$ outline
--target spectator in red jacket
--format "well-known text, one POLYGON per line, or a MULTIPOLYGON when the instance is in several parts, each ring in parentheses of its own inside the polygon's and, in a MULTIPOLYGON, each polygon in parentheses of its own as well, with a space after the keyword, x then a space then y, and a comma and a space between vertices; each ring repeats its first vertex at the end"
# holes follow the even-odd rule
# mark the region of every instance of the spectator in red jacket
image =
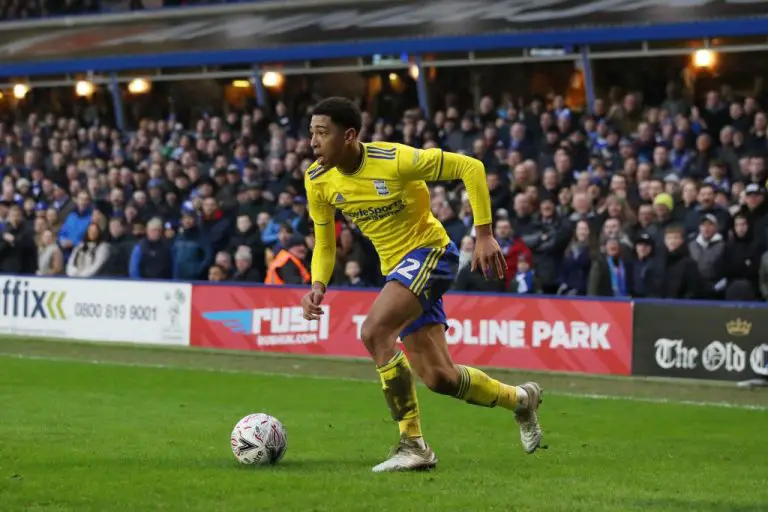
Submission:
POLYGON ((495 229, 495 235, 497 240, 503 251, 507 265, 507 269, 505 273, 505 286, 508 290, 511 281, 517 273, 518 263, 522 257, 530 266, 532 263, 532 255, 530 250, 520 237, 515 236, 510 222, 506 219, 500 219, 496 222, 495 229))

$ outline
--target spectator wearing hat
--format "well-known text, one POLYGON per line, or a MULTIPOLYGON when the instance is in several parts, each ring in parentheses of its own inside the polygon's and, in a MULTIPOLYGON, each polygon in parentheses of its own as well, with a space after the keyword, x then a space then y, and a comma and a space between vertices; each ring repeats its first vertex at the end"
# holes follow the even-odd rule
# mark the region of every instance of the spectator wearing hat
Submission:
POLYGON ((76 209, 69 214, 65 219, 59 232, 58 242, 65 252, 65 256, 68 256, 72 249, 82 241, 90 224, 93 211, 90 195, 87 191, 81 191, 77 194, 76 201, 76 209))
POLYGON ((663 245, 663 239, 666 228, 675 222, 673 215, 675 205, 674 198, 669 194, 665 192, 659 194, 654 198, 653 203, 654 222, 653 229, 657 234, 657 241, 656 239, 657 249, 663 245))
POLYGON ((174 264, 173 271, 173 278, 177 280, 192 281, 205 279, 206 275, 206 270, 213 260, 213 251, 210 243, 198 225, 197 216, 195 211, 188 207, 183 209, 180 228, 172 247, 172 256, 174 264))
POLYGON ((709 298, 724 292, 726 283, 724 279, 725 275, 725 241, 718 231, 718 219, 712 214, 706 214, 701 217, 699 232, 696 238, 689 243, 688 248, 691 257, 697 265, 699 273, 702 278, 702 290, 709 298))
POLYGON ((31 275, 36 273, 37 267, 37 248, 34 242, 34 234, 23 218, 22 208, 17 204, 12 204, 9 209, 7 219, 2 228, 2 236, 0 236, 0 272, 10 274, 18 274, 31 275))
POLYGON ((656 263, 654 256, 655 243, 652 237, 646 233, 642 233, 638 238, 635 244, 635 258, 631 263, 632 276, 631 281, 632 286, 631 295, 636 298, 642 298, 647 297, 649 292, 652 288, 656 263))
POLYGON ((232 277, 232 280, 238 282, 244 282, 259 283, 264 281, 264 274, 253 266, 254 256, 251 250, 248 246, 243 245, 239 247, 234 254, 235 270, 232 277))
POLYGON ((624 259, 621 254, 621 243, 618 236, 612 235, 605 239, 602 250, 602 254, 593 258, 588 278, 587 295, 591 296, 614 297, 629 297, 632 288, 630 268, 629 262, 624 259))
POLYGON ((658 272, 654 272, 650 283, 646 282, 649 297, 673 299, 688 299, 699 298, 700 281, 701 277, 696 264, 689 255, 688 248, 685 242, 685 229, 680 225, 672 224, 665 229, 664 236, 663 254, 658 258, 658 272))
POLYGON ((695 237, 699 232, 699 228, 702 218, 706 215, 712 215, 716 218, 718 228, 723 236, 727 235, 730 225, 730 216, 728 211, 720 206, 716 202, 716 190, 714 186, 710 184, 703 184, 699 189, 697 200, 697 206, 690 212, 686 218, 686 232, 688 237, 695 237))
POLYGON ((756 239, 763 243, 768 242, 768 202, 765 201, 765 190, 761 185, 754 183, 747 185, 744 191, 744 201, 739 210, 738 214, 746 217, 750 230, 754 232, 756 239))
POLYGON ((108 259, 110 251, 110 244, 104 240, 101 227, 97 223, 93 222, 88 227, 84 239, 76 246, 67 262, 66 273, 68 277, 78 277, 85 278, 92 277, 98 274, 108 259))
POLYGON ((265 284, 272 285, 285 285, 283 284, 296 285, 307 284, 310 280, 310 274, 305 263, 308 251, 303 238, 298 235, 291 238, 284 249, 279 252, 269 266, 266 277, 265 284))
POLYGON ((172 245, 163 235, 163 221, 158 218, 154 218, 146 224, 146 237, 136 244, 132 252, 129 265, 129 276, 133 279, 172 279, 174 267, 172 245))

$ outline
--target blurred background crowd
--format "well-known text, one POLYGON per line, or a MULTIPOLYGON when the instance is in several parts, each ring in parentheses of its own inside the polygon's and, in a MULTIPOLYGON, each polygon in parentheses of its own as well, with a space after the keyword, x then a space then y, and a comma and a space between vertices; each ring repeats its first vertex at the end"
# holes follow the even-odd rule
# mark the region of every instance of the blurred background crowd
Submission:
MULTIPOLYGON (((755 300, 768 300, 768 205, 765 200, 768 121, 764 108, 768 103, 760 78, 736 88, 727 74, 713 73, 692 80, 689 68, 637 78, 637 69, 600 75, 601 94, 588 109, 578 66, 540 83, 506 90, 499 80, 475 83, 471 90, 449 74, 430 73, 432 112, 421 110, 409 74, 369 72, 363 94, 353 94, 363 110, 362 140, 395 142, 468 154, 484 162, 493 205, 495 234, 507 257, 508 271, 504 281, 487 281, 469 268, 473 249, 471 208, 461 182, 432 184, 432 210, 461 251, 461 270, 454 287, 459 290, 601 296, 755 300)), ((106 99, 98 94, 23 91, 14 103, 1 106, 0 273, 302 284, 309 281, 308 269, 314 244, 312 224, 308 216, 302 175, 313 160, 308 131, 312 105, 341 82, 299 77, 292 87, 272 86, 267 107, 238 92, 237 79, 217 96, 201 86, 183 102, 178 89, 158 89, 165 98, 138 100, 127 109, 128 127, 119 131, 106 99)), ((351 220, 337 215, 337 260, 333 286, 377 287, 383 282, 376 253, 351 220)), ((90 3, 64 2, 64 7, 87 9, 90 3)), ((6 1, 4 14, 21 4, 6 1)))

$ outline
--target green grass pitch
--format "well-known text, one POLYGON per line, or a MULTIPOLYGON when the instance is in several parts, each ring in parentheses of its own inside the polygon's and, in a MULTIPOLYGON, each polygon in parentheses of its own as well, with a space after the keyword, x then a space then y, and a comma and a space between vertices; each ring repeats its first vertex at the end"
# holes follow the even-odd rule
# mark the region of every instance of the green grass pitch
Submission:
MULTIPOLYGON (((523 452, 511 412, 473 407, 420 389, 425 434, 441 460, 433 472, 373 475, 369 468, 384 458, 397 435, 370 365, 356 362, 323 361, 189 350, 167 350, 1 339, 0 350, 0 510, 93 511, 434 511, 768 511, 768 400, 765 393, 749 393, 719 386, 562 376, 535 376, 553 392, 545 396, 540 415, 549 449, 530 456, 523 452), (231 453, 228 436, 236 421, 250 412, 275 414, 287 427, 289 446, 285 459, 275 467, 257 468, 238 465, 231 453), (573 395, 600 392, 632 397, 673 398, 669 404, 626 398, 606 400, 573 395), (713 400, 730 402, 734 407, 682 404, 674 400, 713 400)), ((522 375, 499 374, 517 381, 522 375)))

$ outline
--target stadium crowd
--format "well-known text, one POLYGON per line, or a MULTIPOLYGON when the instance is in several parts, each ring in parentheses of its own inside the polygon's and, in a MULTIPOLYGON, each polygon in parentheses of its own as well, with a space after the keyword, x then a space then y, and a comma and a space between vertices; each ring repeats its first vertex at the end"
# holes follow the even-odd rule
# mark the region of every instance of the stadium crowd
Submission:
MULTIPOLYGON (((377 119, 364 111, 361 140, 400 142, 422 148, 436 147, 472 155, 485 163, 494 212, 495 233, 506 254, 508 269, 505 281, 488 281, 470 270, 472 211, 460 182, 432 184, 432 210, 461 251, 461 269, 455 285, 458 290, 605 296, 757 300, 768 299, 768 205, 765 196, 768 120, 755 98, 735 99, 710 90, 703 106, 688 105, 671 83, 666 100, 658 107, 645 106, 638 95, 629 93, 613 104, 598 99, 589 115, 570 110, 559 95, 548 105, 538 98, 520 107, 483 97, 475 111, 460 111, 449 102, 429 120, 414 108, 397 120, 377 119)), ((24 274, 283 283, 307 283, 314 233, 307 213, 303 174, 313 160, 308 133, 308 107, 291 116, 285 103, 277 102, 273 111, 253 110, 200 119, 186 128, 160 119, 144 119, 135 132, 123 134, 105 125, 87 126, 77 119, 34 114, 19 123, 0 123, 0 166, 3 175, 0 196, 0 272, 24 274)), ((332 285, 377 287, 382 281, 374 249, 353 224, 339 213, 337 263, 332 285)))

